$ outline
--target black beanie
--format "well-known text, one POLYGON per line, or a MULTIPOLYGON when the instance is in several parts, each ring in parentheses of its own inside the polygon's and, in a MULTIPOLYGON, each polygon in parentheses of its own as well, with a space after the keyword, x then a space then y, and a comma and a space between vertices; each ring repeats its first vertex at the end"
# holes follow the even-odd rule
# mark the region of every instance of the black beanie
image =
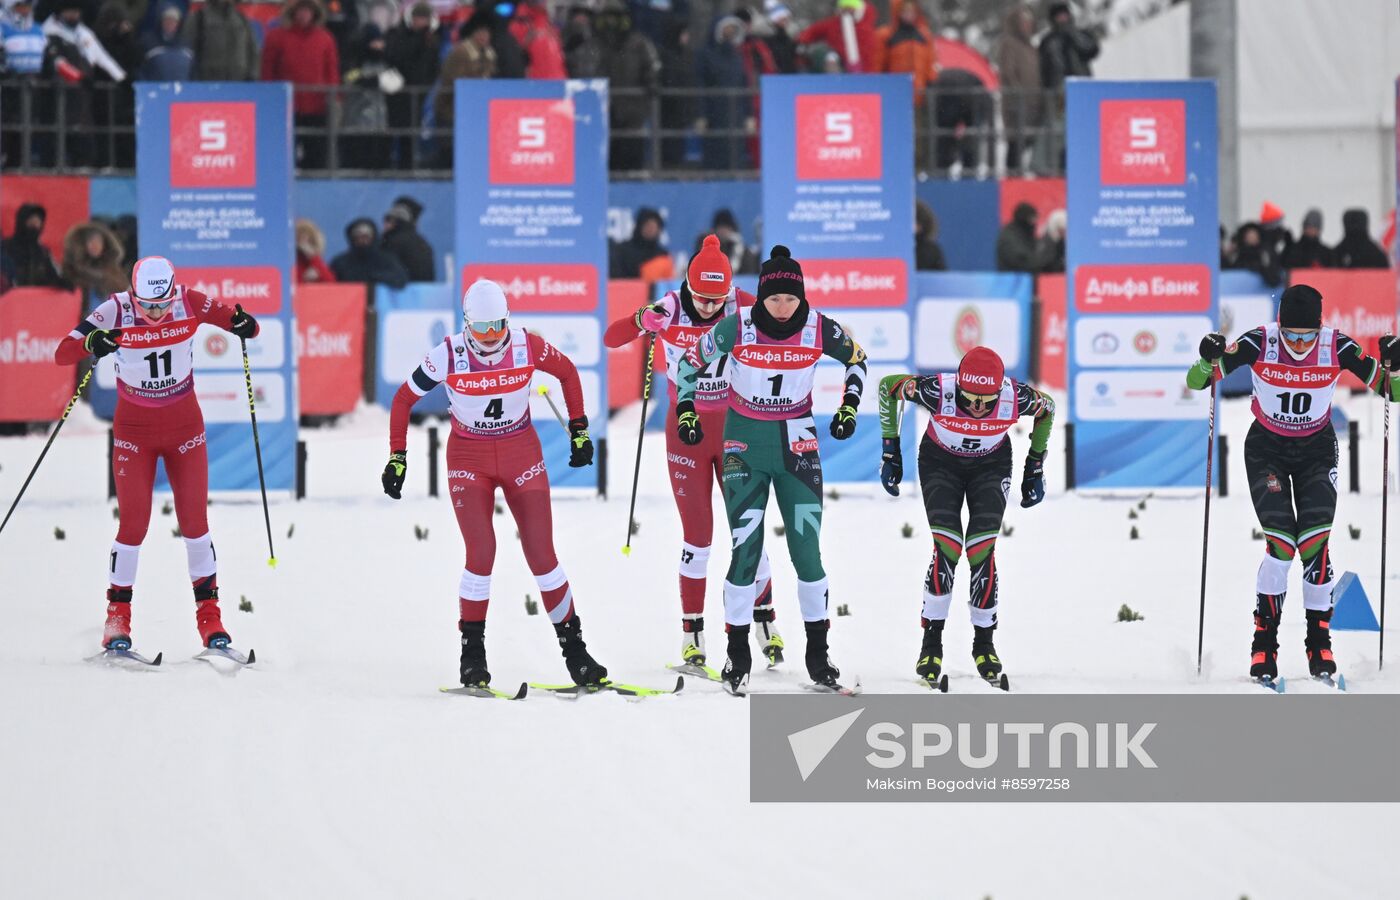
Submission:
POLYGON ((1297 284, 1287 288, 1281 296, 1278 321, 1280 326, 1286 328, 1320 328, 1322 315, 1322 295, 1313 287, 1303 284, 1297 284))
POLYGON ((769 259, 761 265, 757 293, 757 299, 761 301, 772 295, 779 294, 791 294, 805 301, 805 294, 802 270, 800 264, 791 257, 790 249, 782 245, 775 245, 771 251, 769 259))

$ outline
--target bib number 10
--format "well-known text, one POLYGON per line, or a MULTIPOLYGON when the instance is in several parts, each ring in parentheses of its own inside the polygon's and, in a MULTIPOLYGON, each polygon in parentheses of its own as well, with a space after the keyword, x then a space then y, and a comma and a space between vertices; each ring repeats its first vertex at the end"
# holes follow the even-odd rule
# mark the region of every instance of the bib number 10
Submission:
POLYGON ((1276 395, 1280 403, 1280 414, 1305 415, 1311 409, 1312 395, 1308 393, 1298 392, 1282 392, 1276 395))

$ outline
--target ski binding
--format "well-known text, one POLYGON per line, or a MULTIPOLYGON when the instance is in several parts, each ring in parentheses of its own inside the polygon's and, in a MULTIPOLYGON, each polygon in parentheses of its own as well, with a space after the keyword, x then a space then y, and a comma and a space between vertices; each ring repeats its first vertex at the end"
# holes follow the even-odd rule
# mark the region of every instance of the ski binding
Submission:
POLYGON ((991 687, 998 689, 1004 692, 1009 692, 1009 677, 1004 673, 1000 673, 999 676, 978 676, 987 684, 991 687))
POLYGON ((1255 683, 1279 694, 1285 693, 1285 678, 1274 679, 1271 675, 1258 677, 1253 679, 1255 683))
POLYGON ((858 696, 863 690, 858 676, 850 688, 837 683, 825 684, 815 682, 801 684, 804 690, 820 693, 838 694, 844 696, 858 696))
POLYGON ((671 689, 658 689, 606 680, 600 683, 584 685, 556 685, 529 683, 528 687, 560 695, 577 697, 587 694, 593 694, 609 691, 626 696, 642 697, 668 695, 678 693, 683 689, 685 678, 678 675, 676 683, 671 689))
POLYGON ((192 657, 197 660, 203 660, 211 663, 216 660, 224 660, 234 663, 240 668, 250 666, 256 663, 256 655, 254 650, 250 650, 246 656, 241 652, 226 644, 214 644, 192 657))
POLYGON ((131 649, 129 644, 115 642, 112 646, 93 656, 85 658, 87 662, 132 669, 151 668, 160 667, 163 657, 163 652, 158 652, 154 659, 150 659, 131 649))
POLYGON ((522 682, 515 693, 499 690, 486 685, 479 685, 448 687, 440 687, 439 691, 445 694, 490 699, 521 700, 526 697, 529 684, 522 682))
POLYGON ((930 690, 948 694, 949 686, 948 674, 944 673, 936 681, 925 678, 919 678, 918 682, 930 690))
POLYGON ((711 667, 691 663, 683 664, 675 664, 667 663, 666 668, 684 675, 706 679, 716 682, 722 681, 720 673, 711 667))
POLYGON ((1334 680, 1331 674, 1323 674, 1312 676, 1312 680, 1322 683, 1331 688, 1344 692, 1346 691, 1346 683, 1344 675, 1339 673, 1334 680))

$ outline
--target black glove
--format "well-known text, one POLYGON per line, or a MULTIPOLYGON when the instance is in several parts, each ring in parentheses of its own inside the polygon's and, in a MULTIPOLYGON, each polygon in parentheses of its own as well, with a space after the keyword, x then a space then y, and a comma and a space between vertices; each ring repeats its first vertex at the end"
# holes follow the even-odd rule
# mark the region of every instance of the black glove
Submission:
POLYGON ((97 358, 101 358, 119 349, 120 330, 115 329, 110 331, 102 330, 96 330, 89 333, 84 340, 84 347, 97 358))
POLYGON ((1393 371, 1400 369, 1400 338, 1388 334, 1381 336, 1378 340, 1378 354, 1384 367, 1393 371))
POLYGON ((677 404, 677 433, 682 443, 693 446, 700 443, 703 438, 703 433, 698 415, 694 410, 693 401, 682 401, 677 404))
POLYGON ((594 456, 594 448, 587 429, 588 425, 587 416, 569 420, 568 427, 570 438, 570 455, 569 466, 575 468, 585 467, 592 464, 594 456))
POLYGON ((401 499, 401 490, 405 479, 406 467, 406 451, 396 451, 391 453, 389 460, 384 469, 381 480, 385 494, 394 499, 401 499))
POLYGON ((1216 333, 1211 333, 1203 337, 1199 346, 1199 353, 1202 359, 1213 362, 1223 357, 1226 346, 1226 340, 1223 335, 1216 333))
POLYGON ((884 438, 882 442, 883 450, 881 458, 881 482, 886 492, 892 496, 899 496, 903 472, 902 465, 902 455, 898 438, 884 438))
POLYGON ((256 320, 242 309, 241 305, 237 305, 230 322, 230 332, 241 339, 246 340, 253 337, 257 330, 256 320))
POLYGON ((1033 449, 1027 453, 1023 469, 1023 476, 1021 486, 1022 499, 1021 505, 1024 509, 1036 505, 1044 499, 1045 493, 1043 470, 1044 453, 1037 453, 1033 449))
POLYGON ((844 440, 853 435, 856 428, 856 407, 859 401, 858 396, 847 393, 843 399, 843 403, 836 412, 831 423, 830 432, 837 440, 844 440))

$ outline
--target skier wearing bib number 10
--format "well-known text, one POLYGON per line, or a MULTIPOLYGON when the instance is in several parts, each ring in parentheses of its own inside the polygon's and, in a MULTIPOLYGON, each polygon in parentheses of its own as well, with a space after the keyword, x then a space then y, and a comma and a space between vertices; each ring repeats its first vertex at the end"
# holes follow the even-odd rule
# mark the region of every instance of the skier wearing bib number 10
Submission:
POLYGON ((748 637, 754 617, 755 580, 763 546, 763 523, 770 487, 776 495, 798 581, 798 596, 806 637, 805 660, 808 673, 818 690, 845 690, 837 681, 840 674, 828 657, 828 582, 821 562, 820 539, 823 499, 816 427, 811 414, 813 381, 818 361, 824 354, 846 365, 843 400, 830 425, 831 434, 842 441, 853 434, 866 371, 865 353, 839 324, 808 306, 801 267, 780 244, 761 268, 756 305, 725 317, 679 360, 675 428, 682 443, 694 447, 706 438, 695 402, 700 375, 727 355, 730 391, 723 433, 722 484, 733 546, 724 592, 728 652, 721 678, 727 690, 742 694, 752 665, 748 637))
POLYGON ((89 354, 97 358, 114 354, 118 397, 113 420, 113 472, 119 510, 119 529, 110 553, 107 615, 102 642, 108 655, 130 654, 132 643, 132 598, 140 548, 148 529, 157 459, 163 460, 174 499, 174 508, 187 553, 188 573, 193 586, 198 631, 204 647, 227 653, 231 640, 220 619, 216 556, 207 521, 208 463, 204 423, 193 380, 193 346, 198 325, 208 322, 245 340, 257 336, 259 324, 239 306, 233 310, 197 291, 177 283, 173 265, 163 257, 145 257, 133 266, 130 291, 111 295, 61 341, 55 352, 56 363, 72 366, 89 354))
MULTIPOLYGON (((1207 334, 1200 343, 1200 359, 1187 371, 1187 386, 1201 391, 1238 368, 1250 367, 1253 387, 1252 409, 1255 419, 1244 442, 1244 457, 1253 505, 1266 539, 1266 552, 1257 574, 1250 676, 1271 684, 1277 677, 1278 631, 1292 560, 1301 557, 1306 628, 1305 647, 1310 676, 1329 681, 1337 669, 1330 642, 1334 579, 1329 540, 1336 506, 1338 446, 1329 418, 1334 390, 1343 369, 1355 375, 1368 389, 1392 401, 1400 399, 1400 383, 1393 376, 1387 385, 1381 363, 1367 356, 1354 339, 1322 324, 1322 295, 1312 286, 1297 284, 1283 291, 1277 321, 1253 328, 1228 345, 1222 334, 1207 334)), ((1400 363, 1400 348, 1390 336, 1381 339, 1381 355, 1391 364, 1400 363)))
POLYGON ((1048 395, 1005 376, 1002 359, 988 347, 975 347, 962 358, 957 372, 927 376, 897 374, 884 377, 879 384, 880 417, 883 441, 881 479, 887 493, 898 495, 903 473, 899 434, 901 400, 912 400, 931 412, 929 423, 919 448, 918 468, 927 517, 935 546, 924 584, 922 616, 923 639, 916 671, 928 687, 944 690, 942 637, 950 606, 956 563, 964 553, 970 569, 969 604, 974 634, 971 652, 980 677, 1004 690, 1007 686, 992 636, 998 622, 998 578, 994 553, 1011 485, 1012 455, 1008 432, 1022 416, 1033 416, 1034 424, 1021 482, 1021 507, 1033 507, 1044 498, 1043 462, 1054 415, 1054 402, 1048 395), (967 503, 967 528, 962 527, 962 506, 967 503))
POLYGON ((484 634, 496 548, 493 520, 496 488, 500 488, 518 526, 522 549, 556 633, 570 675, 577 685, 605 685, 608 671, 590 656, 584 641, 569 582, 554 550, 549 482, 538 437, 532 423, 529 406, 532 375, 536 369, 559 379, 569 417, 570 467, 591 466, 593 453, 580 380, 573 362, 538 335, 510 326, 507 299, 499 284, 484 278, 473 283, 462 298, 466 329, 434 346, 395 395, 390 421, 390 457, 381 478, 385 494, 399 500, 406 472, 406 441, 410 410, 418 399, 445 381, 453 421, 446 453, 450 491, 467 555, 459 583, 460 681, 465 688, 488 691, 491 677, 487 667, 484 634))
MULTIPOLYGON (((708 563, 713 535, 712 486, 722 478, 723 430, 730 389, 723 356, 698 374, 692 401, 706 437, 694 447, 682 443, 678 434, 674 401, 681 357, 718 321, 754 304, 755 297, 733 287, 731 263, 714 235, 708 235, 689 264, 682 287, 610 325, 603 339, 608 347, 620 347, 649 332, 662 346, 672 398, 666 428, 666 445, 671 488, 682 523, 683 535, 679 574, 683 637, 681 651, 682 665, 701 672, 707 662, 703 618, 708 563)), ((754 616, 755 638, 771 667, 782 661, 783 642, 775 626, 769 559, 765 551, 759 558, 754 616)))

